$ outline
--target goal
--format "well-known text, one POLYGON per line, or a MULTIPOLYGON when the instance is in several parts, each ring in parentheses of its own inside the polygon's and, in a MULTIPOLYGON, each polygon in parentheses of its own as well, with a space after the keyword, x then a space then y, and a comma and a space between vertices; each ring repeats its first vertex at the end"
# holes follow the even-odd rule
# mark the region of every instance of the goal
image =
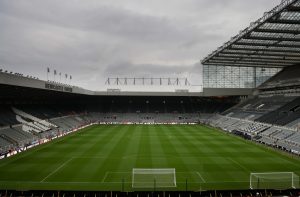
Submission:
POLYGON ((250 176, 250 189, 282 189, 299 188, 299 176, 293 172, 268 172, 264 173, 251 173, 250 176))
POLYGON ((154 168, 156 169, 150 168, 133 168, 132 173, 132 187, 135 188, 165 188, 176 187, 176 175, 175 168, 160 168, 162 169, 154 168))

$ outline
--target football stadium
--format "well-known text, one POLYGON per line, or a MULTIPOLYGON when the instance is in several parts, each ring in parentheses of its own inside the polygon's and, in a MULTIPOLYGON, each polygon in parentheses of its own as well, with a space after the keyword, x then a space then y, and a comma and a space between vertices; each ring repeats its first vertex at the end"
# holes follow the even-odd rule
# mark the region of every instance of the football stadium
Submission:
MULTIPOLYGON (((1 69, 0 78, 0 196, 101 196, 105 197, 132 196, 158 197, 187 196, 299 196, 300 192, 300 36, 300 0, 285 0, 265 14, 200 61, 203 66, 203 86, 191 86, 187 78, 157 77, 108 78, 106 82, 107 90, 96 91, 52 80, 45 80, 1 69), (136 85, 140 90, 125 89, 127 84, 136 85)), ((47 67, 47 76, 54 71, 47 67)))

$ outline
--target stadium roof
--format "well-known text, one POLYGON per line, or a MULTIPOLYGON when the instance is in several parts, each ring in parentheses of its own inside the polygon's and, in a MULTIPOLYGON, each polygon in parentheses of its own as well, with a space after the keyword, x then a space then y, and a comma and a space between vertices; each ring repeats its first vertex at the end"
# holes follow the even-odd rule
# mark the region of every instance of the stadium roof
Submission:
POLYGON ((229 41, 202 60, 202 64, 207 65, 233 66, 260 67, 285 67, 300 64, 300 0, 283 0, 281 4, 277 6, 270 11, 265 13, 263 17, 259 19, 255 22, 251 23, 249 27, 243 30, 229 41))

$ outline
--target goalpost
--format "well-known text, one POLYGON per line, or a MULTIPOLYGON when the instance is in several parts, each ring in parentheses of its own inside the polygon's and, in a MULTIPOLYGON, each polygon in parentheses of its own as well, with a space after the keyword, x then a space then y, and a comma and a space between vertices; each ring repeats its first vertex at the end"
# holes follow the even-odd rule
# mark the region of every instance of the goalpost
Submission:
POLYGON ((299 176, 293 172, 268 172, 264 173, 251 173, 250 176, 250 189, 282 189, 299 188, 299 176))
POLYGON ((176 187, 176 173, 175 168, 163 168, 159 169, 145 168, 133 168, 132 173, 132 187, 135 188, 165 188, 176 187))

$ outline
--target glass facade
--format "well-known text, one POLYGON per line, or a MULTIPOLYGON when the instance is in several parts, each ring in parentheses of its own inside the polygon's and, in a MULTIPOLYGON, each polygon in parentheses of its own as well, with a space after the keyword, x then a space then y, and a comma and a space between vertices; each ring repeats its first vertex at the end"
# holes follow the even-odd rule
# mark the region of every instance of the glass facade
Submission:
POLYGON ((247 67, 229 66, 225 66, 203 65, 203 82, 204 88, 255 88, 257 87, 280 71, 283 68, 273 68, 267 67, 269 68, 259 67, 247 67))
POLYGON ((300 0, 282 0, 280 4, 264 14, 261 18, 251 23, 250 26, 242 30, 237 34, 202 60, 204 66, 204 87, 219 88, 255 88, 264 82, 283 68, 296 65, 300 65, 300 22, 300 0))

